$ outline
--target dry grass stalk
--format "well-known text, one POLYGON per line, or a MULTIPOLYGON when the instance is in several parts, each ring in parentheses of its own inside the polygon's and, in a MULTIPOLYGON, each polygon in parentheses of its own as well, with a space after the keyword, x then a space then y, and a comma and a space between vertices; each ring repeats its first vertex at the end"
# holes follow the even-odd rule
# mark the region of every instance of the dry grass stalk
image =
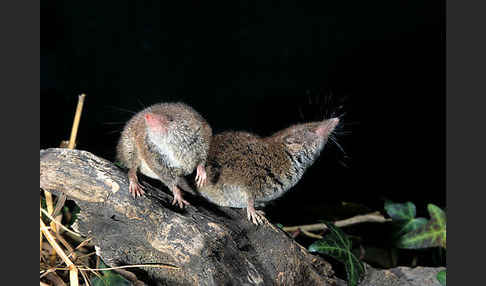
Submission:
POLYGON ((68 147, 69 149, 73 149, 75 148, 76 140, 77 133, 80 120, 83 106, 86 95, 85 94, 81 94, 78 98, 78 103, 76 111, 70 138, 68 147))
MULTIPOLYGON (((374 212, 364 215, 360 215, 346 219, 338 221, 334 223, 337 227, 343 227, 366 222, 375 222, 382 223, 390 221, 392 219, 387 219, 382 215, 378 212, 374 212)), ((292 232, 300 230, 306 235, 316 238, 322 238, 322 236, 311 233, 310 231, 319 231, 326 230, 327 226, 323 223, 317 224, 303 225, 297 226, 293 226, 283 227, 283 231, 292 232)))
MULTIPOLYGON (((46 203, 48 213, 52 213, 54 208, 53 205, 53 201, 51 192, 45 191, 44 192, 46 203)), ((52 264, 54 263, 56 259, 56 255, 55 251, 54 251, 50 253, 49 259, 52 264)), ((55 221, 54 219, 50 224, 51 229, 52 229, 55 231, 57 231, 55 221)))
MULTIPOLYGON (((43 239, 42 230, 40 230, 40 262, 42 259, 42 249, 43 239)), ((42 208, 41 199, 40 202, 40 219, 42 219, 42 208)))
MULTIPOLYGON (((51 265, 54 265, 56 260, 56 253, 65 262, 69 269, 70 277, 70 285, 79 285, 78 276, 78 269, 69 258, 72 254, 74 257, 74 250, 64 238, 58 232, 58 226, 62 229, 78 237, 82 237, 80 234, 72 231, 67 228, 60 223, 62 219, 62 214, 56 216, 64 204, 66 197, 62 196, 59 198, 55 209, 54 210, 52 194, 47 191, 43 191, 46 199, 47 211, 43 210, 40 204, 41 229, 40 227, 40 260, 42 261, 43 234, 45 236, 52 247, 52 253, 50 256, 50 261, 51 265), (57 243, 53 235, 49 232, 49 228, 45 226, 42 220, 42 212, 51 220, 50 227, 55 233, 56 238, 65 248, 69 250, 70 255, 66 255, 62 248, 57 243)), ((61 147, 66 147, 70 149, 74 149, 76 144, 76 139, 84 101, 86 94, 81 94, 78 98, 78 102, 70 138, 69 142, 66 145, 65 141, 61 142, 61 147)), ((77 249, 85 245, 85 244, 80 245, 75 249, 77 249)), ((87 284, 86 277, 82 276, 87 284)))
MULTIPOLYGON (((133 265, 126 265, 114 267, 100 268, 79 267, 78 266, 78 270, 83 271, 104 271, 121 269, 128 268, 138 268, 142 267, 157 268, 163 268, 176 270, 180 270, 180 267, 174 266, 175 265, 163 264, 135 264, 133 265)), ((57 268, 54 268, 54 270, 69 270, 69 268, 61 267, 57 268)))
MULTIPOLYGON (((81 93, 78 98, 78 102, 74 120, 70 138, 69 143, 67 147, 70 149, 75 149, 76 139, 77 133, 81 116, 83 106, 86 95, 81 93)), ((48 213, 54 215, 54 211, 52 195, 49 191, 44 191, 48 213)), ((51 220, 50 224, 51 228, 54 232, 58 231, 56 224, 56 221, 61 221, 63 215, 60 215, 57 219, 51 220)), ((51 263, 54 263, 56 258, 56 254, 57 253, 53 252, 50 257, 51 263)), ((64 201, 66 197, 62 197, 62 199, 58 202, 58 207, 62 207, 60 201, 64 201)), ((40 239, 42 244, 42 235, 40 239)), ((63 146, 63 142, 61 142, 61 146, 63 146)))
POLYGON ((76 236, 78 237, 82 237, 82 235, 76 232, 69 229, 56 220, 47 212, 43 209, 41 207, 41 213, 44 213, 50 220, 56 224, 61 228, 67 232, 71 233, 71 234, 76 236))
MULTIPOLYGON (((50 192, 46 191, 44 191, 47 208, 48 213, 51 214, 52 214, 54 209, 53 202, 52 194, 50 192)), ((56 226, 54 222, 51 222, 50 225, 53 231, 57 231, 56 226)))
MULTIPOLYGON (((82 242, 75 248, 70 252, 69 251, 68 257, 73 257, 74 260, 76 256, 76 255, 75 251, 78 250, 87 245, 92 238, 88 238, 82 242)), ((78 256, 77 258, 81 259, 82 258, 90 256, 94 254, 96 254, 96 252, 92 252, 87 254, 78 256)))
POLYGON ((61 248, 47 228, 45 224, 43 222, 41 218, 40 221, 40 226, 41 230, 51 246, 52 246, 61 259, 62 259, 68 268, 70 276, 70 285, 76 286, 79 285, 78 278, 78 269, 65 253, 63 249, 61 248))

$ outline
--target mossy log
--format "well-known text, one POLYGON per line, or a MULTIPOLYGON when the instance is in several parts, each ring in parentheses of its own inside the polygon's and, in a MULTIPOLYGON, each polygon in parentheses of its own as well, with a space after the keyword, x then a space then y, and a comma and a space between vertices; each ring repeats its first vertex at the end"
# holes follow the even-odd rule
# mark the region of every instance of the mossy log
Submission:
POLYGON ((291 238, 287 233, 270 223, 258 226, 252 224, 246 219, 246 210, 219 207, 205 201, 201 198, 184 193, 185 198, 193 204, 183 210, 171 205, 173 197, 169 190, 156 182, 142 182, 146 188, 146 196, 134 199, 128 192, 129 182, 125 171, 114 164, 85 151, 56 148, 40 150, 40 187, 57 195, 64 193, 70 200, 74 200, 81 210, 76 223, 76 229, 82 234, 92 238, 106 264, 113 266, 140 264, 172 264, 180 269, 158 268, 143 268, 151 285, 335 285, 336 281, 331 265, 323 259, 310 253, 291 238))

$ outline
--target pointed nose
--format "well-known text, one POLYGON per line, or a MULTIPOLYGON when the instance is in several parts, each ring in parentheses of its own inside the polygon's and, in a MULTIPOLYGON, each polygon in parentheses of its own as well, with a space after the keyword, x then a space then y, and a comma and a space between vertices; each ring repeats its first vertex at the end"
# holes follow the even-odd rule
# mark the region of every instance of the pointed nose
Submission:
POLYGON ((329 119, 329 123, 331 128, 335 128, 339 122, 340 121, 339 118, 336 117, 334 118, 329 119))
POLYGON ((320 136, 326 136, 326 137, 332 132, 339 122, 339 120, 336 116, 336 118, 332 118, 330 119, 324 120, 320 126, 317 130, 317 134, 320 136))

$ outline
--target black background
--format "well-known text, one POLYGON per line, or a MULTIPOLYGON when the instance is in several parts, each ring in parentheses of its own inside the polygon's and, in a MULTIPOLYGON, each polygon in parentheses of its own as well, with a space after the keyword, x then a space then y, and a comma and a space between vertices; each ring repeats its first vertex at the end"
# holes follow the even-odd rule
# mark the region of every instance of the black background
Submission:
POLYGON ((230 1, 218 3, 198 1, 182 1, 170 4, 159 1, 135 1, 128 3, 102 1, 94 3, 82 2, 41 1, 41 69, 40 148, 55 147, 69 136, 78 94, 84 92, 87 96, 78 137, 78 148, 112 160, 119 132, 131 114, 120 109, 137 111, 148 105, 163 101, 183 101, 191 105, 207 119, 216 133, 227 129, 246 130, 265 136, 294 123, 315 120, 331 112, 344 101, 344 130, 352 133, 338 138, 347 156, 333 145, 328 146, 318 161, 291 192, 269 208, 270 217, 287 224, 311 222, 326 215, 326 205, 337 205, 343 201, 363 204, 373 209, 381 209, 384 197, 399 201, 413 201, 421 213, 429 202, 445 207, 445 62, 444 4, 439 1, 352 1, 328 2, 322 1, 280 2, 260 1, 250 4, 246 1, 230 1), (326 106, 324 96, 336 104, 326 106))

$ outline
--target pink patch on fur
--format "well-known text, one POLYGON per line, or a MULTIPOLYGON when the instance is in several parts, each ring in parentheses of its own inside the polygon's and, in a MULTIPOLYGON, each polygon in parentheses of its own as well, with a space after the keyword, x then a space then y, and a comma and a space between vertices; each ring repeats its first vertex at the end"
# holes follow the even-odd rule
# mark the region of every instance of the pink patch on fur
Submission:
POLYGON ((160 124, 160 122, 156 116, 152 114, 148 113, 144 115, 146 122, 149 126, 155 126, 160 124))
POLYGON ((144 115, 144 118, 148 127, 154 131, 156 132, 160 132, 164 133, 166 131, 165 120, 163 116, 150 113, 148 113, 144 115))

